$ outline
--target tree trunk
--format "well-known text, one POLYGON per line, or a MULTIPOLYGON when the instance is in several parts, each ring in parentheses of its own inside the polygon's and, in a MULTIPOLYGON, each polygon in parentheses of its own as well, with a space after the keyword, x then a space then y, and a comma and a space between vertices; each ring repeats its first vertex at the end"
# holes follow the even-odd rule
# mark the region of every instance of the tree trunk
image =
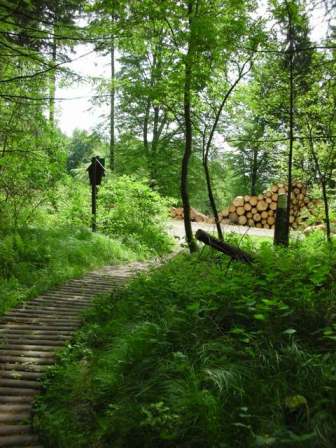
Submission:
POLYGON ((326 234, 328 242, 331 243, 331 227, 330 223, 329 204, 327 191, 326 180, 325 176, 322 172, 318 157, 316 153, 312 136, 311 128, 309 126, 309 133, 310 137, 309 140, 309 144, 314 161, 317 173, 318 173, 319 182, 321 186, 325 213, 326 234))
POLYGON ((244 69, 248 61, 246 61, 241 69, 237 78, 233 83, 225 94, 219 107, 216 113, 215 119, 211 129, 209 137, 205 144, 205 133, 203 139, 203 165, 205 173, 209 200, 215 220, 218 236, 220 240, 224 240, 222 229, 220 224, 219 217, 215 200, 213 193, 208 163, 210 150, 217 126, 224 107, 227 101, 231 94, 242 78, 245 74, 244 69))
POLYGON ((190 217, 190 204, 188 186, 188 175, 189 163, 192 152, 192 137, 193 139, 192 131, 191 108, 191 93, 192 71, 192 37, 191 33, 193 1, 189 0, 188 3, 189 29, 189 38, 187 54, 185 60, 185 70, 184 93, 184 111, 185 133, 185 144, 184 153, 182 161, 181 174, 181 195, 184 213, 184 224, 187 244, 191 253, 198 249, 193 237, 192 227, 190 217))
POLYGON ((289 22, 289 46, 290 63, 289 70, 289 144, 288 167, 288 193, 287 208, 286 231, 286 240, 284 243, 287 247, 289 243, 290 223, 289 221, 290 217, 291 198, 292 188, 292 172, 293 150, 294 134, 293 136, 294 128, 294 71, 293 73, 294 65, 294 59, 293 36, 293 29, 291 12, 287 3, 289 22))
POLYGON ((205 174, 208 192, 208 195, 211 207, 214 214, 215 222, 218 236, 219 240, 223 241, 225 239, 224 238, 220 222, 216 204, 212 189, 211 179, 209 171, 208 163, 208 159, 206 158, 203 163, 205 174))
MULTIPOLYGON (((52 70, 51 70, 50 74, 49 83, 49 122, 52 127, 54 127, 55 121, 55 105, 56 83, 56 69, 52 70)), ((55 38, 56 37, 53 37, 52 44, 52 63, 55 67, 56 64, 57 54, 57 42, 55 38)), ((55 35, 55 25, 53 29, 55 35)))
POLYGON ((324 205, 325 214, 326 232, 328 242, 330 243, 332 242, 331 237, 331 229, 330 222, 329 207, 328 196, 327 191, 325 178, 323 175, 321 178, 322 193, 324 205))
MULTIPOLYGON (((111 71, 111 79, 110 102, 110 142, 109 146, 110 160, 110 167, 111 171, 115 171, 115 48, 114 29, 112 29, 112 34, 110 55, 111 71)), ((114 14, 112 14, 112 25, 114 25, 114 14)))
POLYGON ((156 179, 156 173, 157 149, 159 137, 158 133, 159 123, 159 116, 160 110, 158 106, 154 106, 154 112, 153 131, 153 135, 151 147, 151 161, 150 165, 151 169, 150 171, 150 175, 152 179, 156 179))
POLYGON ((149 97, 148 96, 145 111, 143 126, 143 141, 145 153, 147 158, 148 166, 149 168, 150 166, 150 155, 148 137, 149 114, 150 113, 151 101, 149 97))
POLYGON ((256 194, 257 175, 258 169, 258 151, 255 147, 253 150, 253 157, 251 175, 251 188, 250 192, 251 196, 255 196, 256 194))

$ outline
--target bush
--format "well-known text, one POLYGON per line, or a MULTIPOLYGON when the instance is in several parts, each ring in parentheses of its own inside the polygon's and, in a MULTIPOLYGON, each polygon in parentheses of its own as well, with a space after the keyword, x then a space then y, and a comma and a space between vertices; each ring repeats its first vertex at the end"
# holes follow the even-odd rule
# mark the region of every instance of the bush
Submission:
POLYGON ((162 254, 168 251, 171 246, 171 242, 164 229, 165 222, 168 216, 168 209, 169 201, 163 198, 156 192, 150 189, 146 182, 137 180, 129 176, 122 176, 108 179, 102 186, 99 192, 99 204, 98 227, 104 233, 114 238, 120 239, 126 246, 130 247, 134 250, 140 250, 150 254, 162 254))
MULTIPOLYGON (((193 256, 180 255, 163 267, 147 275, 143 275, 112 297, 97 300, 95 308, 87 317, 87 324, 79 334, 74 345, 68 348, 46 382, 47 389, 38 406, 36 419, 46 446, 75 448, 92 446, 124 448, 161 448, 298 447, 311 448, 332 447, 336 445, 335 354, 336 331, 334 298, 336 254, 322 241, 316 236, 303 242, 297 242, 290 250, 274 249, 264 242, 258 251, 256 264, 252 266, 232 263, 225 257, 205 251, 193 256)), ((251 249, 251 241, 245 245, 251 249)))

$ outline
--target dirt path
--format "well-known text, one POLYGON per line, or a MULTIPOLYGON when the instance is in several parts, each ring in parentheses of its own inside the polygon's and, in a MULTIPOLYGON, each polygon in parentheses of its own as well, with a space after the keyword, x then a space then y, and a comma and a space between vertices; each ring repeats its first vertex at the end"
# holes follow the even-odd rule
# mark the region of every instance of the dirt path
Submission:
POLYGON ((79 279, 74 279, 59 287, 49 291, 45 294, 32 300, 9 312, 0 319, 0 447, 21 447, 42 448, 37 437, 33 432, 31 424, 31 417, 34 398, 40 389, 40 378, 47 368, 53 364, 55 359, 55 351, 64 346, 79 326, 81 321, 81 312, 87 308, 95 295, 112 291, 116 286, 124 283, 137 272, 148 268, 150 263, 131 263, 124 266, 116 266, 106 267, 90 273, 79 279))
MULTIPOLYGON (((243 226, 227 225, 221 225, 225 235, 226 232, 231 233, 237 233, 241 235, 249 235, 267 237, 273 238, 274 230, 268 229, 262 229, 243 226)), ((173 236, 182 240, 185 238, 184 224, 182 220, 175 220, 171 219, 168 223, 168 232, 173 236)), ((201 223, 197 223, 193 222, 192 227, 194 232, 200 228, 208 232, 216 232, 216 228, 214 224, 201 223)))

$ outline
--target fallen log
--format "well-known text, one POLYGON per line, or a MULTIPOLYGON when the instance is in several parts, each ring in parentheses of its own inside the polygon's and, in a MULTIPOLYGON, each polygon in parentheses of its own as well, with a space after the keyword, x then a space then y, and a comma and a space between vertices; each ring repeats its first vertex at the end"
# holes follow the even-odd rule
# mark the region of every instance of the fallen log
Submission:
POLYGON ((247 252, 239 248, 227 243, 221 241, 217 239, 201 229, 198 229, 195 235, 196 239, 213 248, 227 255, 232 259, 244 263, 251 264, 254 260, 253 256, 247 252))

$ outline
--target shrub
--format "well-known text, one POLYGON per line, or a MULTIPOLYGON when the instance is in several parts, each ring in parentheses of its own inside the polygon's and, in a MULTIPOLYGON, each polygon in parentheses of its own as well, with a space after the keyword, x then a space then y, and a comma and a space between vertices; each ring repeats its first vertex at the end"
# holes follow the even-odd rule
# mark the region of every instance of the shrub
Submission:
POLYGON ((158 254, 166 253, 172 245, 164 229, 165 221, 168 216, 168 207, 169 201, 163 198, 156 192, 151 190, 145 181, 136 180, 130 176, 122 176, 108 179, 102 186, 99 192, 99 206, 98 225, 100 230, 113 238, 118 238, 125 244, 135 250, 141 248, 144 252, 158 254))

